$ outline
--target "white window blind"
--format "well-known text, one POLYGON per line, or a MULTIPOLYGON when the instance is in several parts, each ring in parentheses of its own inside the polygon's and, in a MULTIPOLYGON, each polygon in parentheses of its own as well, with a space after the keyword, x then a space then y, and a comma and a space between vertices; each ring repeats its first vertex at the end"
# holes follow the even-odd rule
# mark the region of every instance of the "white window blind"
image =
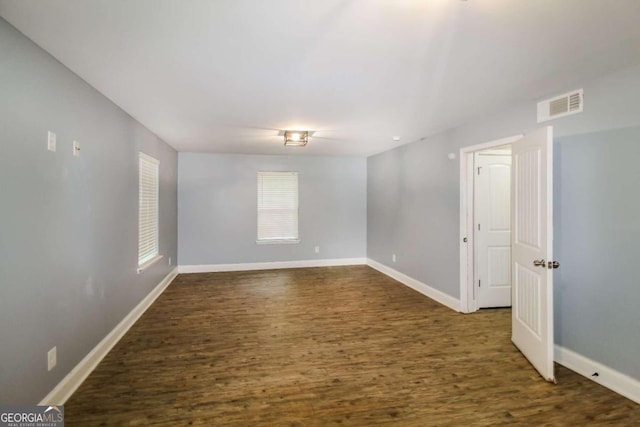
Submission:
POLYGON ((257 242, 298 241, 298 172, 258 172, 258 207, 257 242))
POLYGON ((139 230, 138 253, 138 265, 141 266, 157 256, 159 251, 158 246, 158 199, 159 177, 159 160, 140 152, 139 155, 139 230))

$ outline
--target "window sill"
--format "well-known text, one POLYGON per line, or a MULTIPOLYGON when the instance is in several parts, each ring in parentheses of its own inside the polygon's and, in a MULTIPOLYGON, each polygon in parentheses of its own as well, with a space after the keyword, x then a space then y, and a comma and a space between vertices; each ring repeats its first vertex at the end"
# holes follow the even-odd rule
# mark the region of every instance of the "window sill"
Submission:
POLYGON ((296 244, 300 243, 300 239, 283 239, 277 240, 273 239, 275 240, 256 240, 256 244, 296 244))
POLYGON ((139 266, 137 270, 137 274, 140 274, 157 262, 164 257, 161 255, 157 255, 157 256, 147 261, 143 264, 139 266))

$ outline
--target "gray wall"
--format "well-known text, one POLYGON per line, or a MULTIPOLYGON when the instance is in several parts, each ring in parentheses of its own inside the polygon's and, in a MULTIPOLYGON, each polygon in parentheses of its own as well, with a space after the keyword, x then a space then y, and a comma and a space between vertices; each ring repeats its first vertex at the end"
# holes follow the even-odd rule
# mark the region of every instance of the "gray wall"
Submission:
MULTIPOLYGON (((637 362, 640 346, 637 332, 640 316, 635 304, 640 298, 637 271, 632 268, 638 253, 640 199, 637 195, 640 173, 636 164, 640 154, 640 66, 634 66, 589 82, 577 82, 564 91, 585 87, 585 113, 550 121, 555 133, 554 198, 555 237, 554 244, 555 257, 563 264, 555 274, 555 319, 556 343, 640 380, 640 367, 637 362)), ((368 158, 368 257, 394 268, 452 296, 459 298, 459 159, 449 160, 446 155, 461 148, 529 131, 541 127, 536 122, 536 100, 530 100, 507 110, 429 138, 368 158), (391 263, 391 255, 394 251, 399 256, 396 264, 391 263)), ((541 94, 541 99, 554 94, 541 94)))
POLYGON ((556 341, 564 346, 621 371, 640 380, 640 335, 637 331, 640 327, 640 277, 637 269, 640 252, 640 169, 637 164, 640 159, 640 126, 630 128, 616 129, 558 138, 555 145, 554 185, 554 224, 555 230, 554 257, 563 263, 555 273, 555 317, 556 341))
POLYGON ((368 159, 367 213, 368 218, 367 253, 369 258, 391 267, 446 293, 457 297, 459 293, 457 278, 458 272, 458 248, 459 210, 458 171, 453 163, 447 159, 449 141, 445 134, 431 139, 430 144, 424 143, 409 144, 368 159), (392 263, 392 256, 395 252, 397 263, 392 263))
POLYGON ((32 404, 38 402, 175 267, 177 242, 177 153, 48 54, 0 19, 0 214, 0 404, 32 404), (166 257, 141 275, 137 275, 137 157, 139 149, 160 159, 160 253, 166 257), (46 353, 57 345, 57 366, 48 373, 46 353), (47 130, 57 133, 57 152, 46 151, 47 130), (81 157, 73 158, 71 146, 73 138, 81 142, 81 157), (167 265, 171 256, 174 267, 167 265))
POLYGON ((345 157, 273 156, 179 153, 179 192, 179 265, 200 265, 366 257, 366 159, 345 157), (300 244, 256 244, 257 220, 257 171, 299 171, 299 226, 300 244), (314 252, 314 246, 320 246, 320 254, 314 252))

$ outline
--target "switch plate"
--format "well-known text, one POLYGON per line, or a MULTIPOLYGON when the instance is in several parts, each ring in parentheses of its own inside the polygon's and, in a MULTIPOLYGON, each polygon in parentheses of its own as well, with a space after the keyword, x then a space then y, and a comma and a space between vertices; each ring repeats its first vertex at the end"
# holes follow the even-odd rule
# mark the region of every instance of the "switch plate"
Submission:
POLYGON ((73 147, 72 149, 74 158, 75 157, 79 157, 80 155, 80 146, 79 142, 74 140, 73 143, 73 147))
POLYGON ((168 260, 168 264, 169 266, 172 264, 171 260, 172 262, 172 257, 169 257, 168 260))
POLYGON ((319 253, 320 252, 320 248, 319 246, 315 246, 314 251, 315 249, 315 253, 319 253))
POLYGON ((57 347, 54 346, 51 350, 48 351, 47 356, 47 361, 48 371, 50 371, 56 366, 57 362, 57 347))
POLYGON ((48 131, 48 135, 47 146, 48 150, 54 152, 56 151, 56 134, 50 131, 48 131))
POLYGON ((392 262, 394 262, 394 264, 397 260, 396 254, 392 254, 392 262))

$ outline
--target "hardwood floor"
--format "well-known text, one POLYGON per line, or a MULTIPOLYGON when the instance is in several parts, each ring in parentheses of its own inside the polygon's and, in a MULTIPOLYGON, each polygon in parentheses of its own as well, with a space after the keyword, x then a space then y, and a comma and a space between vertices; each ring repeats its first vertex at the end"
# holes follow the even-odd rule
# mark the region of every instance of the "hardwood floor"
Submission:
POLYGON ((200 425, 204 426, 351 425, 364 426, 386 424, 406 426, 513 425, 640 425, 640 406, 558 365, 557 369, 558 385, 546 384, 510 342, 510 310, 486 310, 470 315, 457 314, 366 266, 180 275, 119 343, 64 406, 67 426, 116 425, 200 425))

